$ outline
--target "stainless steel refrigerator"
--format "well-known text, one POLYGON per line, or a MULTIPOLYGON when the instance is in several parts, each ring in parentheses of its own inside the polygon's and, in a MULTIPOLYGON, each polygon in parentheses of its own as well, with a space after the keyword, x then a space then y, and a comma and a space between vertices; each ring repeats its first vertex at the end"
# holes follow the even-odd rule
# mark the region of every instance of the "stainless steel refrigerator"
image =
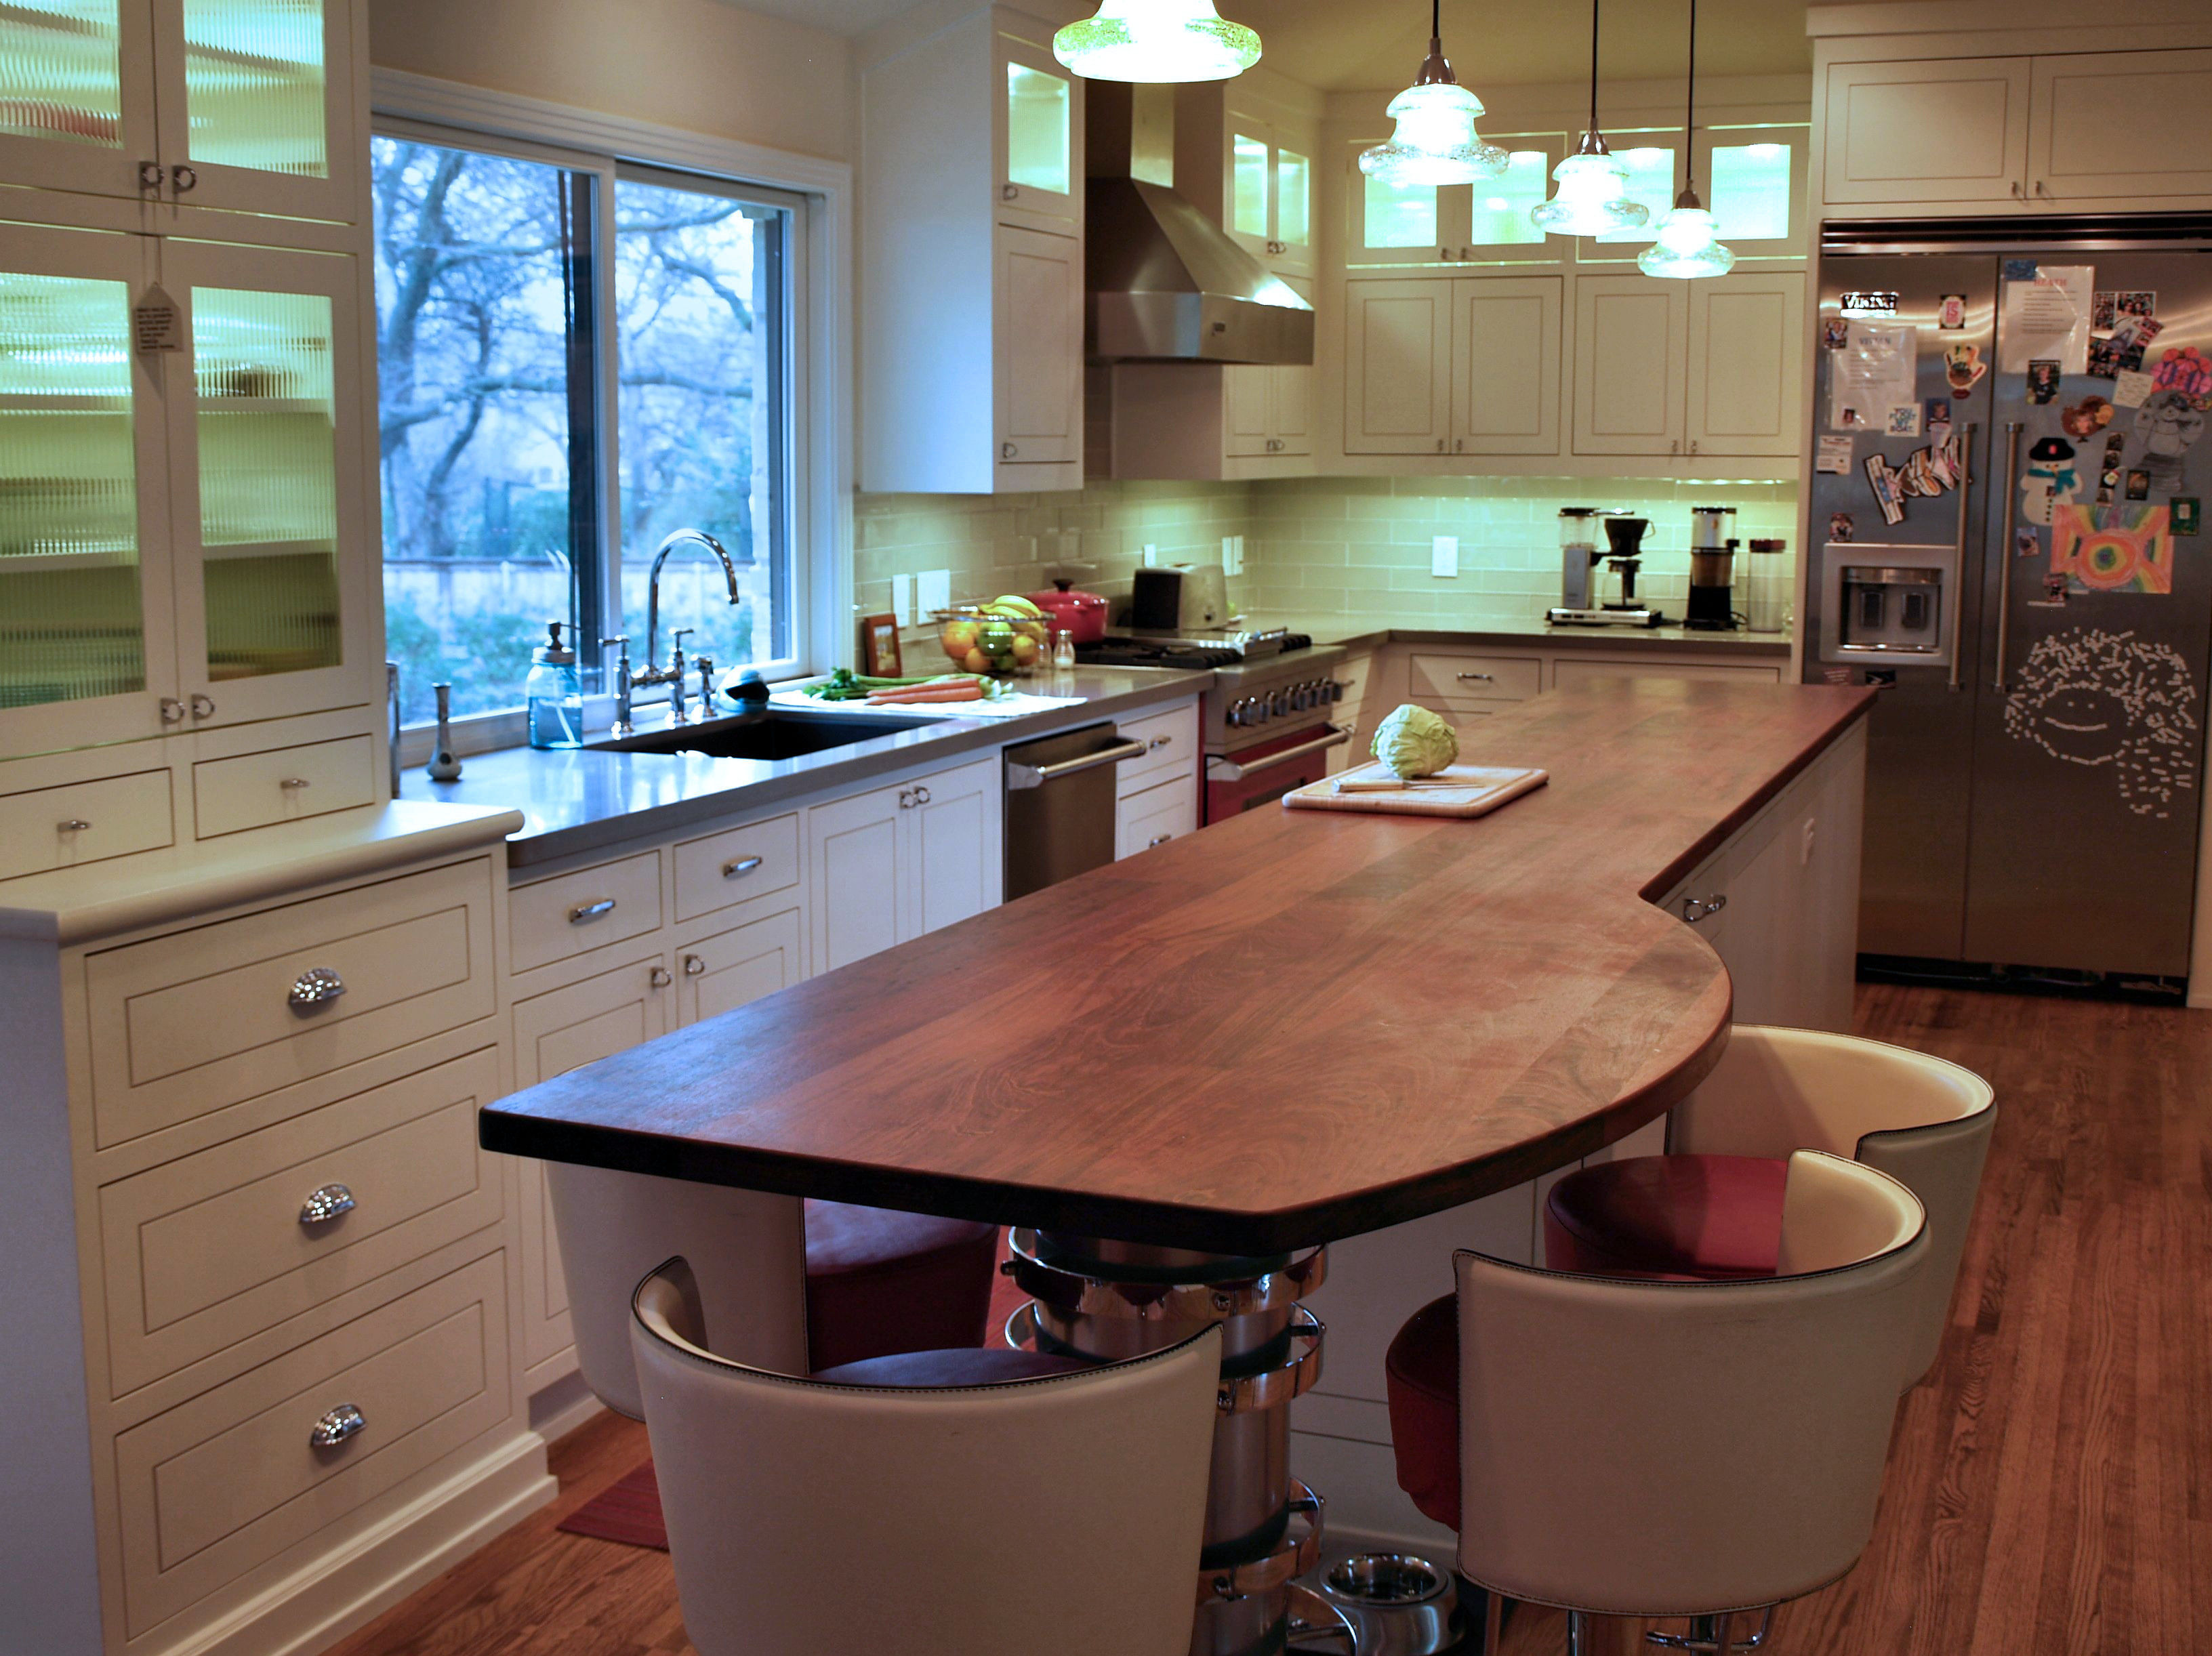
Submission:
POLYGON ((2202 443, 2212 395, 2212 220, 2172 218, 1827 225, 1821 248, 1803 660, 1806 680, 1881 685, 1871 722, 1860 946, 1862 955, 2183 981, 2189 965, 2212 644, 2212 543, 2199 503, 2212 499, 2212 443, 2202 443))

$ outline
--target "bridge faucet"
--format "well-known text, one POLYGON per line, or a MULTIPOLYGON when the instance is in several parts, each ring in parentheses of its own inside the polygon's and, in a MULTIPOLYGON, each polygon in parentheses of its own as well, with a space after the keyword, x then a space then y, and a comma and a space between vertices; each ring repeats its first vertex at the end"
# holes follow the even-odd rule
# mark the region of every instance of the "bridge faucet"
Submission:
POLYGON ((701 530, 686 527, 672 531, 659 543, 651 565, 648 579, 648 628, 645 666, 635 673, 632 683, 640 688, 669 684, 675 722, 685 722, 683 681, 685 670, 679 632, 676 639, 674 662, 665 669, 659 664, 657 646, 658 633, 659 584, 664 566, 674 548, 695 541, 714 555, 725 570, 729 602, 733 607, 741 602, 737 570, 733 560, 718 540, 701 530))

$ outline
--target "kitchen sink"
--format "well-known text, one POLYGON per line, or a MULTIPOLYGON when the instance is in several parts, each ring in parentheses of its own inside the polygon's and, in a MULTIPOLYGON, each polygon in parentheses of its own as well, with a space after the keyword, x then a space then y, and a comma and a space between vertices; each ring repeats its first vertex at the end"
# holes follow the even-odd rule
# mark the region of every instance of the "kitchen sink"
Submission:
POLYGON ((843 716, 771 708, 586 744, 594 750, 665 753, 687 752, 717 757, 765 761, 787 760, 858 743, 939 722, 926 717, 843 716))

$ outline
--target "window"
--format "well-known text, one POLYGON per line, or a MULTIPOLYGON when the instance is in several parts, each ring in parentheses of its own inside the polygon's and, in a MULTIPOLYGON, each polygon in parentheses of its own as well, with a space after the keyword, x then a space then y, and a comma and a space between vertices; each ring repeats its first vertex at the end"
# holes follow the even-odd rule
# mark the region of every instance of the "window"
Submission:
POLYGON ((432 683, 449 682, 457 718, 510 710, 548 619, 573 626, 588 679, 600 664, 598 638, 627 634, 638 666, 647 658, 647 580, 654 549, 672 530, 696 527, 720 541, 738 568, 741 604, 732 608, 721 566, 696 543, 673 551, 662 574, 657 654, 665 664, 677 628, 691 628, 686 651, 726 668, 797 664, 788 480, 792 419, 787 357, 795 200, 724 181, 543 153, 494 153, 439 138, 384 134, 373 143, 387 647, 401 667, 404 718, 415 725, 432 717, 432 683))

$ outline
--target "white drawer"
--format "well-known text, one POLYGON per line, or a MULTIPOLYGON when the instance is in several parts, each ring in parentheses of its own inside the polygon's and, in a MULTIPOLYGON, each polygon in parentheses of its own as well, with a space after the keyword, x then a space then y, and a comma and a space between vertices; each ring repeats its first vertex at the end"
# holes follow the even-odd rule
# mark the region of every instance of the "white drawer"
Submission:
POLYGON ((1116 771, 1118 793, 1121 798, 1148 789, 1182 771, 1195 778, 1199 760, 1199 721, 1195 704, 1139 719, 1118 720, 1115 727, 1125 740, 1145 742, 1147 750, 1144 756, 1121 761, 1116 771))
POLYGON ((1116 859, 1137 854, 1174 839, 1185 837, 1199 828, 1196 777, 1182 777, 1121 800, 1117 816, 1116 859))
POLYGON ((1543 687, 1540 658, 1472 654, 1422 653, 1412 656, 1410 688, 1413 700, 1427 706, 1432 699, 1449 707, 1528 699, 1540 694, 1543 687))
POLYGON ((119 1435, 113 1442, 128 1635, 134 1637, 250 1570, 280 1556, 500 1422, 510 1409, 503 1253, 495 1253, 119 1435), (313 1447, 309 1433, 327 1412, 349 1404, 361 1410, 364 1429, 332 1448, 313 1447))
POLYGON ((680 1011, 686 1024, 713 1017, 778 992, 802 978, 803 925, 799 909, 791 908, 747 923, 697 942, 679 951, 680 1011))
POLYGON ((173 845, 174 838, 170 772, 161 769, 0 797, 0 880, 76 865, 173 845))
POLYGON ((797 885, 801 874, 799 822, 795 812, 679 844, 674 848, 675 910, 679 923, 797 885))
POLYGON ((374 741, 362 736, 198 762, 192 767, 198 838, 207 839, 294 819, 310 817, 374 803, 374 741))
POLYGON ((1780 682, 1782 673, 1779 665, 1685 663, 1647 658, 1562 657, 1554 663, 1554 688, 1607 677, 1669 678, 1745 682, 1780 682))
POLYGON ((99 1193, 112 1395, 120 1395, 363 1284, 498 1220, 502 1207, 498 1181, 476 1141, 476 1110, 501 1095, 495 1053, 487 1048, 104 1187, 99 1193), (301 1216, 307 1197, 340 1186, 354 1205, 339 1216, 309 1224, 301 1216))
POLYGON ((86 961, 96 1140, 106 1147, 489 1016, 494 1009, 489 861, 480 859, 321 897, 98 953, 86 961), (309 973, 333 973, 343 991, 335 998, 297 1005, 293 998, 309 973))
POLYGON ((508 903, 514 971, 523 972, 654 931, 662 925, 661 854, 657 850, 512 889, 508 903))

